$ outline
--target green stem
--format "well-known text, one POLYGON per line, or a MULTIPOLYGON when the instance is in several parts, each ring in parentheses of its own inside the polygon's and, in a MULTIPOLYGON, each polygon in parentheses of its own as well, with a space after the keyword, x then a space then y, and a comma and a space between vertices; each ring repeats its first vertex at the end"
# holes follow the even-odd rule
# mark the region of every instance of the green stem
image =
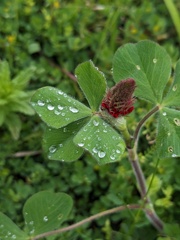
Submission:
POLYGON ((134 137, 133 138, 135 143, 135 145, 138 140, 139 134, 142 127, 147 120, 155 113, 159 110, 159 106, 156 106, 148 112, 141 120, 138 124, 134 134, 134 137))

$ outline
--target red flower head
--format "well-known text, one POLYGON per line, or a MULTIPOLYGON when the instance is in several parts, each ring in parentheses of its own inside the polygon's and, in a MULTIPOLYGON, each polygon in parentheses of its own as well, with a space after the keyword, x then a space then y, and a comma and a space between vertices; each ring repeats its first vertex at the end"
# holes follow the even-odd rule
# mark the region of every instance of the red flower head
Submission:
POLYGON ((106 109, 109 113, 111 115, 115 118, 119 117, 120 116, 124 116, 130 113, 134 110, 134 106, 133 105, 135 101, 135 97, 133 97, 133 93, 136 87, 135 82, 133 79, 125 79, 127 80, 123 80, 116 84, 115 86, 108 90, 108 91, 106 94, 106 95, 102 101, 101 106, 101 110, 106 109))

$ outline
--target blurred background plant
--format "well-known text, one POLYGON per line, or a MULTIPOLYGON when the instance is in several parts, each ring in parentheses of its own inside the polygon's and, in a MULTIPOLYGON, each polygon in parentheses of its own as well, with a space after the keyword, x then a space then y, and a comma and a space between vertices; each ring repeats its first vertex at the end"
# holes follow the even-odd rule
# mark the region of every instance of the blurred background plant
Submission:
POLYGON ((24 88, 27 84, 29 80, 31 75, 31 71, 30 69, 23 71, 21 71, 11 82, 10 75, 9 66, 7 62, 3 61, 1 62, 0 63, 0 125, 1 127, 4 123, 5 124, 11 133, 13 138, 16 140, 20 137, 19 136, 21 128, 21 120, 17 113, 18 112, 23 113, 27 115, 33 115, 34 111, 30 105, 29 102, 31 96, 31 92, 26 92, 25 93, 24 88))
MULTIPOLYGON (((26 77, 30 75, 30 70, 21 79, 23 85, 12 85, 14 80, 9 83, 13 91, 20 91, 28 97, 24 99, 21 94, 16 94, 16 102, 26 104, 30 91, 49 85, 57 87, 74 97, 83 102, 84 98, 76 83, 73 73, 76 66, 80 63, 90 59, 105 73, 109 86, 113 85, 111 70, 112 57, 117 48, 126 42, 135 42, 145 39, 156 41, 166 49, 171 57, 174 67, 180 55, 179 46, 179 37, 174 23, 163 0, 144 1, 140 0, 113 0, 90 1, 80 0, 69 1, 57 0, 13 0, 1 0, 0 15, 0 49, 2 62, 6 67, 1 68, 1 76, 4 69, 8 69, 7 61, 12 75, 18 77, 22 70, 31 69, 32 73, 30 80, 26 77), (27 91, 22 90, 26 84, 27 91)), ((42 152, 41 142, 44 125, 36 115, 30 116, 17 114, 22 124, 22 131, 18 141, 14 141, 4 126, 1 127, 0 148, 0 209, 22 227, 22 216, 21 212, 22 206, 27 198, 38 191, 52 189, 69 193, 74 199, 75 206, 68 223, 74 222, 74 216, 78 221, 92 214, 123 204, 128 204, 138 202, 139 198, 134 177, 125 154, 122 162, 103 166, 97 165, 90 155, 86 154, 79 160, 70 164, 47 160, 42 152)), ((180 189, 179 166, 174 159, 162 159, 157 163, 158 159, 153 150, 153 144, 156 135, 154 127, 156 123, 153 118, 148 121, 143 129, 140 141, 139 157, 148 182, 153 173, 155 174, 154 183, 157 187, 151 193, 158 213, 165 222, 174 223, 178 222, 180 199, 178 198, 180 189)), ((72 232, 68 232, 56 239, 143 239, 145 233, 148 240, 155 239, 157 233, 143 215, 138 215, 134 212, 125 211, 99 220, 89 225, 83 226, 72 232)), ((141 117, 150 109, 151 105, 137 100, 136 109, 127 119, 132 132, 141 117)), ((11 101, 11 108, 7 112, 14 114, 15 103, 11 101)), ((173 0, 178 12, 180 9, 180 4, 179 0, 173 0)), ((13 115, 12 119, 14 127, 18 127, 13 115)), ((4 82, 4 78, 0 78, 0 85, 4 82)), ((0 87, 0 92, 4 89, 0 87)))

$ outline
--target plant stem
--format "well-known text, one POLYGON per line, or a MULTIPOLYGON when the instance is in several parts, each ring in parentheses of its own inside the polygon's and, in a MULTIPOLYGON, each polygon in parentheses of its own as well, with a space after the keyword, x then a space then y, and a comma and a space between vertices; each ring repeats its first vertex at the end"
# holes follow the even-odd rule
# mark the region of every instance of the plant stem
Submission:
POLYGON ((81 226, 86 223, 88 223, 101 217, 121 211, 128 209, 143 209, 141 208, 143 207, 138 204, 132 204, 130 205, 126 205, 110 209, 94 215, 81 221, 66 227, 59 229, 44 233, 43 233, 31 238, 31 240, 36 240, 53 235, 68 231, 72 230, 81 226))
POLYGON ((141 120, 138 124, 134 134, 134 137, 133 137, 135 144, 138 140, 139 134, 142 127, 146 121, 147 120, 148 120, 150 116, 151 116, 159 110, 159 106, 156 106, 148 112, 141 120))
MULTIPOLYGON (((162 232, 163 230, 163 223, 159 217, 157 215, 153 207, 150 197, 147 196, 147 190, 146 181, 143 172, 139 163, 137 152, 138 138, 141 128, 148 118, 153 115, 153 114, 159 110, 159 106, 155 106, 151 111, 147 113, 144 117, 139 123, 134 134, 134 147, 130 147, 130 149, 127 145, 129 160, 130 162, 135 175, 141 197, 145 206, 144 210, 148 219, 149 219, 152 224, 157 230, 162 232)), ((128 137, 126 136, 125 136, 126 138, 128 137)))
POLYGON ((147 188, 145 178, 138 160, 136 152, 134 148, 132 149, 128 149, 129 159, 130 162, 134 172, 139 188, 139 191, 141 195, 141 197, 146 206, 145 206, 144 210, 146 214, 146 215, 150 221, 154 226, 156 229, 162 232, 163 228, 163 223, 157 215, 153 207, 153 205, 150 199, 147 195, 147 188))

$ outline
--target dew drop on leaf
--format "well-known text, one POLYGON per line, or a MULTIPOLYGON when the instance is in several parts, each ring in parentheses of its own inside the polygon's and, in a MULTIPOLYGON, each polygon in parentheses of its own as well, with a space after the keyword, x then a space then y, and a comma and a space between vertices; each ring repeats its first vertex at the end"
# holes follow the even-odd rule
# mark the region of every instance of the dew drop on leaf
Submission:
POLYGON ((53 145, 49 147, 49 151, 50 153, 54 153, 57 149, 55 145, 53 145))
POLYGON ((56 110, 53 112, 57 115, 60 115, 60 112, 56 110))
POLYGON ((168 147, 168 152, 173 152, 173 147, 171 146, 168 147))
POLYGON ((153 63, 157 63, 157 59, 155 57, 153 60, 153 63))
POLYGON ((173 119, 175 124, 178 126, 180 126, 180 119, 176 118, 173 119))
POLYGON ((172 154, 172 157, 177 157, 177 155, 176 154, 172 154))
POLYGON ((48 221, 48 217, 46 216, 44 216, 43 221, 46 222, 48 221))
POLYGON ((94 126, 98 126, 99 124, 99 122, 95 120, 93 120, 93 124, 94 126))
POLYGON ((168 114, 165 112, 163 112, 163 116, 166 116, 168 114))
POLYGON ((113 155, 110 156, 111 160, 115 160, 115 156, 113 155))
POLYGON ((172 89, 174 91, 178 90, 177 89, 177 85, 175 84, 172 89))
POLYGON ((94 153, 98 153, 98 150, 94 147, 92 150, 94 153))
POLYGON ((39 107, 40 106, 44 106, 45 104, 45 102, 40 100, 39 99, 37 103, 39 107))
POLYGON ((73 113, 78 113, 79 111, 79 110, 73 107, 69 107, 69 110, 73 113))
POLYGON ((136 69, 139 70, 141 69, 139 65, 136 65, 136 69))
POLYGON ((47 108, 49 108, 47 109, 51 111, 54 110, 54 106, 50 104, 48 104, 47 108))
POLYGON ((83 147, 84 145, 84 143, 78 143, 78 146, 83 147))
POLYGON ((99 151, 98 154, 99 158, 104 158, 106 154, 105 152, 101 151, 99 151))
POLYGON ((58 90, 58 94, 63 95, 63 92, 60 90, 58 90))
POLYGON ((63 110, 64 106, 63 108, 61 105, 58 105, 58 109, 61 110, 63 110))

